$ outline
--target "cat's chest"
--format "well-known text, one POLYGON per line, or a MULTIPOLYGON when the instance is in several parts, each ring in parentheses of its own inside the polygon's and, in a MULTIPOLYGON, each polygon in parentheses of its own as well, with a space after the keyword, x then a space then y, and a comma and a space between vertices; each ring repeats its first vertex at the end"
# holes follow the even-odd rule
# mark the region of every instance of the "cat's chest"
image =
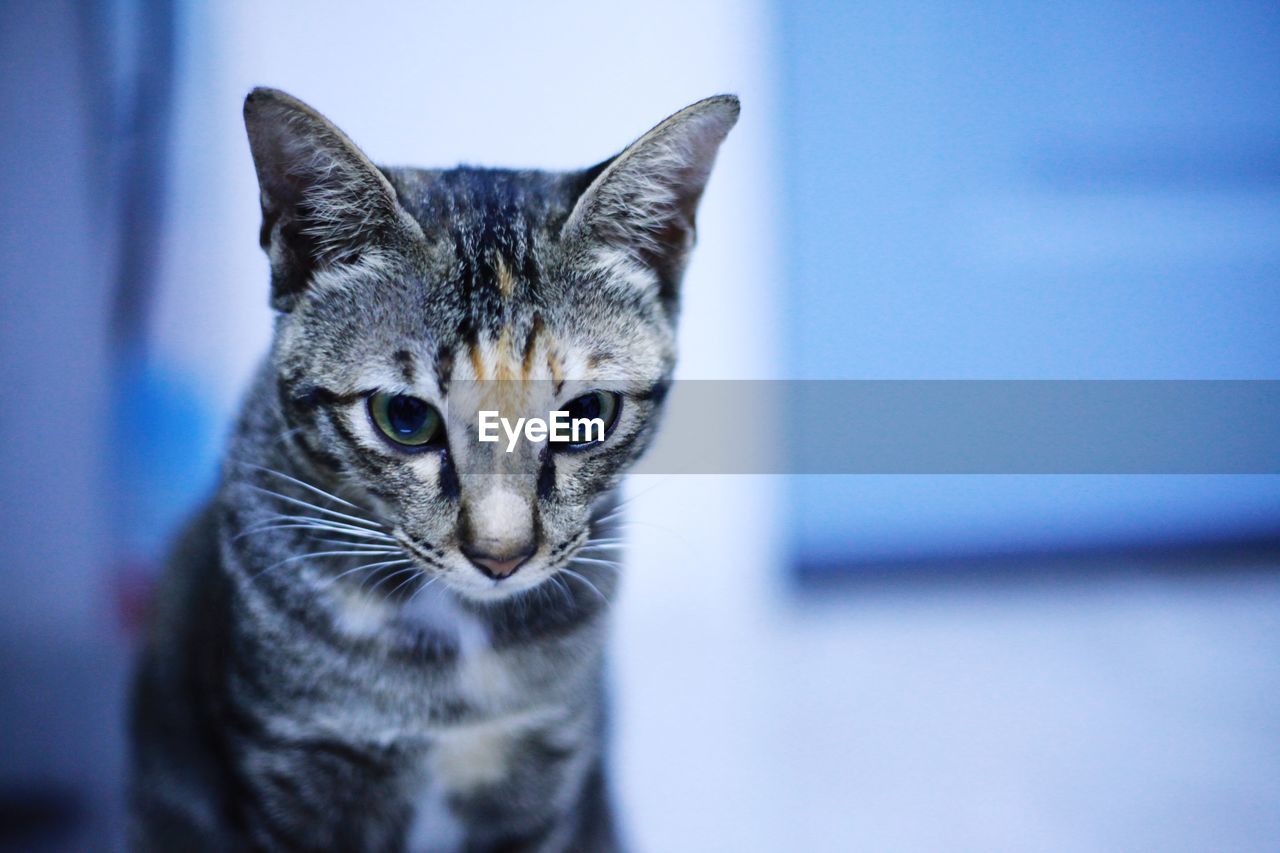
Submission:
POLYGON ((458 651, 444 689, 475 714, 460 722, 430 728, 414 771, 408 774, 408 797, 413 815, 406 838, 407 851, 450 851, 466 849, 478 813, 491 821, 515 803, 552 810, 565 791, 566 773, 573 775, 579 762, 568 757, 582 752, 589 735, 582 713, 555 691, 538 690, 527 677, 529 667, 538 668, 526 655, 495 649, 484 625, 456 607, 438 603, 406 615, 435 630, 448 631, 456 638, 458 651))
POLYGON ((529 694, 529 686, 521 676, 520 649, 496 649, 488 625, 447 595, 427 596, 407 607, 397 608, 363 598, 336 596, 334 603, 335 625, 353 641, 377 640, 370 669, 382 669, 381 644, 422 646, 449 651, 439 656, 424 654, 422 661, 389 674, 378 672, 379 679, 390 692, 401 694, 411 722, 423 700, 436 707, 446 706, 483 716, 520 708, 538 700, 529 694))
POLYGON ((537 770, 534 744, 539 744, 563 722, 564 715, 552 709, 538 709, 448 728, 433 736, 407 793, 413 813, 407 837, 406 849, 414 851, 449 851, 463 849, 466 839, 467 803, 491 798, 512 784, 514 778, 537 770))
POLYGON ((488 626, 449 597, 437 596, 416 603, 399 613, 399 618, 409 625, 440 637, 456 650, 456 655, 436 684, 436 689, 447 690, 458 704, 485 714, 501 713, 513 708, 521 708, 536 700, 520 677, 517 655, 513 649, 501 650, 494 646, 488 626))

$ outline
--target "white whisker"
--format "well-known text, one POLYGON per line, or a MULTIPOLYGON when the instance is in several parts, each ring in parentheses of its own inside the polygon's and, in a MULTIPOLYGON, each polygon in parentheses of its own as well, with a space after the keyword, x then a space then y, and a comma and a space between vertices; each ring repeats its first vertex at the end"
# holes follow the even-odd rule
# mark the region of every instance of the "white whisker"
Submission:
POLYGON ((312 541, 325 544, 342 545, 367 551, 372 550, 379 549, 386 546, 380 544, 367 543, 356 541, 351 541, 339 539, 321 538, 316 538, 312 541))
POLYGON ((245 536, 276 530, 295 529, 309 530, 351 536, 370 543, 389 546, 396 543, 393 537, 369 536, 359 536, 349 531, 329 526, 309 523, 286 523, 284 524, 265 524, 243 531, 235 537, 237 541, 245 536))
POLYGON ((406 559, 398 559, 389 561, 366 564, 350 569, 344 571, 328 579, 321 585, 321 589, 327 588, 340 579, 347 576, 360 571, 411 563, 411 561, 406 559))
POLYGON ((567 606, 572 609, 575 601, 571 591, 563 581, 554 575, 548 579, 551 580, 561 596, 565 598, 567 606))
MULTIPOLYGON (((407 568, 396 571, 384 576, 378 580, 367 590, 367 594, 371 595, 384 583, 393 578, 406 573, 414 573, 419 571, 416 566, 411 565, 407 568)), ((360 587, 363 591, 363 582, 360 587)), ((389 596, 384 596, 385 601, 389 596)))
POLYGON ((364 508, 304 481, 270 468, 246 462, 241 462, 245 467, 278 477, 308 490, 320 496, 361 512, 368 512, 364 508))
POLYGON ((661 486, 666 484, 667 480, 661 480, 640 491, 626 496, 619 499, 606 515, 591 520, 593 524, 604 524, 620 516, 632 503, 661 486))
MULTIPOLYGON (((301 560, 329 556, 369 556, 379 552, 347 550, 334 550, 330 551, 312 552, 294 555, 279 561, 254 575, 253 580, 284 565, 301 560)), ((389 549, 380 553, 387 555, 401 553, 398 549, 389 549)))
POLYGON ((317 511, 329 516, 359 525, 380 529, 386 528, 379 522, 359 517, 327 508, 264 488, 251 483, 246 483, 248 487, 261 493, 272 496, 280 500, 317 511))
POLYGON ((601 526, 607 525, 624 514, 624 508, 618 507, 613 510, 609 513, 603 516, 591 520, 592 525, 601 526))
MULTIPOLYGON (((414 573, 399 584, 384 596, 384 600, 388 600, 407 584, 412 582, 414 578, 421 574, 421 572, 416 566, 410 568, 414 573)), ((398 572, 395 574, 399 574, 402 572, 398 572)), ((390 576, 394 577, 395 575, 390 576)))
POLYGON ((576 578, 583 583, 595 593, 605 605, 609 605, 609 600, 593 583, 584 576, 570 569, 562 567, 559 571, 564 574, 572 578, 576 578))
POLYGON ((599 559, 595 558, 578 556, 575 555, 569 562, 581 562, 601 565, 613 569, 620 569, 622 565, 620 562, 599 559))
MULTIPOLYGON (((435 575, 419 586, 404 604, 407 606, 415 600, 419 594, 429 587, 439 579, 442 575, 435 575)), ((419 579, 426 576, 423 574, 419 574, 419 579)))
POLYGON ((316 529, 342 533, 366 539, 375 539, 383 541, 394 541, 394 537, 387 533, 354 526, 331 520, 302 515, 283 515, 277 514, 254 526, 242 531, 241 535, 272 527, 278 522, 296 522, 296 525, 279 525, 279 529, 287 526, 310 527, 316 529))
POLYGON ((348 523, 337 519, 320 517, 306 514, 287 513, 275 512, 267 521, 285 520, 308 521, 325 524, 362 532, 372 532, 377 533, 381 531, 372 531, 368 528, 348 523))

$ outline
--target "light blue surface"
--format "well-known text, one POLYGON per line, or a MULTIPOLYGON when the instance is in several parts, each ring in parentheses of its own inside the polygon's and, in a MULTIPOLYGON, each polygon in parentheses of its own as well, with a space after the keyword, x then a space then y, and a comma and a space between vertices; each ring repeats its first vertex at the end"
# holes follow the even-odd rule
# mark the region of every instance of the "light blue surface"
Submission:
MULTIPOLYGON (((875 2, 852 4, 777 4, 783 70, 781 147, 785 179, 786 306, 791 375, 806 378, 1277 378, 1280 372, 1280 8, 1272 4, 1168 3, 1126 10, 1099 1, 1054 4, 875 2)), ((791 483, 793 540, 799 556, 884 556, 1221 534, 1280 524, 1280 480, 1263 477, 814 477, 791 483)), ((796 430, 821 430, 832 412, 794 412, 796 430)))

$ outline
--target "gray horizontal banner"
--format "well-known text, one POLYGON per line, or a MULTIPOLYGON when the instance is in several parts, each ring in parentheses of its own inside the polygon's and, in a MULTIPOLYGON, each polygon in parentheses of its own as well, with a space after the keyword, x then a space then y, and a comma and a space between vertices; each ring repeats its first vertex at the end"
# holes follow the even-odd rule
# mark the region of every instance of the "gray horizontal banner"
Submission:
POLYGON ((1280 381, 1025 380, 971 381, 690 381, 673 382, 668 395, 665 424, 636 473, 655 474, 1280 474, 1280 381))
MULTIPOLYGON (((473 452, 465 454, 464 469, 469 474, 539 472, 542 442, 550 440, 569 450, 578 439, 554 430, 557 407, 598 420, 609 435, 602 452, 634 438, 643 412, 665 396, 665 418, 636 474, 1280 474, 1280 380, 970 380, 678 381, 670 384, 501 380, 452 384, 449 391, 450 420, 477 434, 473 452), (540 424, 532 433, 520 425, 534 420, 540 424)), ((397 418, 426 417, 420 407, 396 413, 397 418)), ((405 420, 397 428, 413 429, 418 423, 405 420)))

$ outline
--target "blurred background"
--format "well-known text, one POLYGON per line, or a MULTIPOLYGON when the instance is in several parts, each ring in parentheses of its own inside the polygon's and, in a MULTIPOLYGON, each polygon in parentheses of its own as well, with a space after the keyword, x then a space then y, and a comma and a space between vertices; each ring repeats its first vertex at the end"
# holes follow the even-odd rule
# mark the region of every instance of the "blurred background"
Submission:
MULTIPOLYGON (((379 163, 574 168, 600 161, 681 105, 722 90, 742 95, 743 119, 725 145, 700 214, 700 243, 686 281, 680 376, 705 379, 1280 379, 1280 7, 1273 3, 939 2, 654 1, 615 8, 592 3, 62 2, 4 2, 0 16, 0 211, 1 535, 7 552, 0 574, 0 846, 21 850, 119 847, 125 682, 148 591, 172 528, 209 492, 228 419, 270 332, 266 261, 257 245, 257 192, 239 110, 252 85, 282 87, 324 111, 379 163)), ((634 477, 628 565, 613 647, 617 794, 627 833, 637 850, 1273 850, 1280 833, 1280 478, 1272 476, 737 476, 634 477)), ((791 443, 818 434, 831 411, 787 412, 791 443)))

